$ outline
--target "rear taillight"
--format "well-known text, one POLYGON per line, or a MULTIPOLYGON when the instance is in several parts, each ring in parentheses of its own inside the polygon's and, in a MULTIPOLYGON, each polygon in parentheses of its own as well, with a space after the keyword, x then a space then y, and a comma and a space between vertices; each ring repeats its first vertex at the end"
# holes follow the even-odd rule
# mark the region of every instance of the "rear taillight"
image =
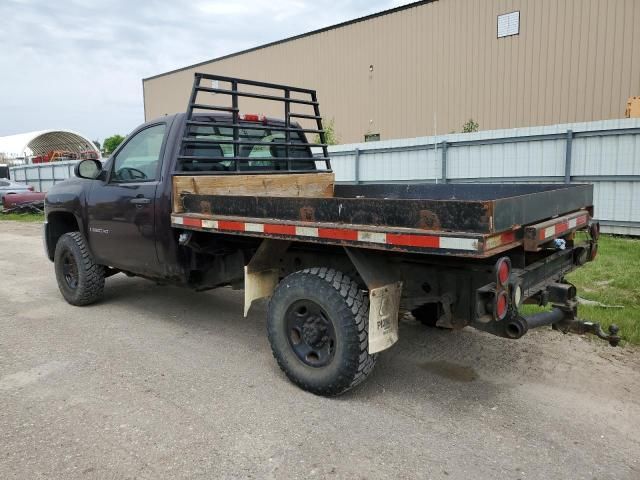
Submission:
POLYGON ((496 283, 500 286, 504 287, 507 283, 509 279, 511 272, 511 260, 507 257, 503 257, 499 259, 494 268, 496 276, 496 283))
POLYGON ((501 291, 497 293, 495 300, 495 307, 494 309, 495 315, 498 320, 502 320, 506 317, 508 310, 508 297, 506 291, 501 291))
POLYGON ((509 309, 509 298, 511 269, 511 261, 509 257, 503 257, 498 260, 494 266, 494 271, 496 286, 494 299, 493 312, 495 319, 499 321, 506 317, 509 309))

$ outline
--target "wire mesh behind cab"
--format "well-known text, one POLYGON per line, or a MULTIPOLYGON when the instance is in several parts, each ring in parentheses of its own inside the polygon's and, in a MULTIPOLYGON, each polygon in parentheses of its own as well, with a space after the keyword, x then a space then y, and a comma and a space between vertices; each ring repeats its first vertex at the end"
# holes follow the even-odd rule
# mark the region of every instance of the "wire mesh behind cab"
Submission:
POLYGON ((196 73, 188 108, 185 129, 181 144, 177 173, 189 174, 278 173, 289 172, 312 173, 318 171, 331 171, 322 123, 315 91, 300 88, 221 76, 196 73), (240 99, 247 102, 249 111, 261 112, 262 103, 270 104, 263 108, 273 113, 274 105, 283 111, 276 119, 259 114, 241 114, 240 99), (320 143, 309 143, 305 133, 314 134, 320 143), (311 147, 319 147, 323 154, 315 156, 311 147), (298 112, 306 108, 312 112, 298 112), (221 88, 220 83, 226 84, 227 88, 221 88))

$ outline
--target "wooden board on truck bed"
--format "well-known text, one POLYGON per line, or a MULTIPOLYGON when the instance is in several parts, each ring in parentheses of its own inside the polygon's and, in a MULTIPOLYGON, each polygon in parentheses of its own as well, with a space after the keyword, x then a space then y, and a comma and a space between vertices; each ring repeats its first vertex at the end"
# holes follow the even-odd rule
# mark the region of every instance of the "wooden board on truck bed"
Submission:
POLYGON ((291 174, 249 175, 242 174, 234 175, 181 175, 173 177, 173 211, 177 213, 184 211, 182 199, 185 195, 238 196, 291 197, 305 197, 328 198, 333 196, 334 192, 335 175, 331 172, 325 173, 291 174))

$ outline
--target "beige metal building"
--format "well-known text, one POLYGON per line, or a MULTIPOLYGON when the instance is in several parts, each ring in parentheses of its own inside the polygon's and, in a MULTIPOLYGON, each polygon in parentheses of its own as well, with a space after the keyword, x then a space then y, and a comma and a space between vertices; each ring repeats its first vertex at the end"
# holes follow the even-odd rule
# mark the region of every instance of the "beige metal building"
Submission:
MULTIPOLYGON (((152 77, 143 80, 146 120, 185 110, 195 71, 302 86, 317 89, 324 119, 334 119, 336 132, 342 144, 363 141, 366 134, 379 134, 381 139, 422 136, 460 131, 467 120, 473 118, 483 130, 618 118, 623 118, 629 97, 640 95, 640 0, 430 0, 415 3, 152 77)), ((250 113, 274 114, 270 110, 250 113)))

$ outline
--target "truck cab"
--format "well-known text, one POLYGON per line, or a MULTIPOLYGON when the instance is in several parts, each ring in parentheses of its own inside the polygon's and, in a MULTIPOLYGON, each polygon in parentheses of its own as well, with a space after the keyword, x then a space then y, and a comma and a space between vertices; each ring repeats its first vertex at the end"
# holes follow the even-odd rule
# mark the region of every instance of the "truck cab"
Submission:
MULTIPOLYGON (((226 126, 230 123, 229 115, 196 115, 196 120, 212 124, 197 127, 195 135, 199 140, 215 143, 192 145, 184 153, 192 158, 180 164, 176 161, 185 127, 186 114, 175 114, 145 123, 131 132, 103 165, 96 161, 84 161, 79 167, 89 169, 84 172, 76 172, 77 178, 53 187, 46 196, 47 214, 45 233, 47 255, 53 261, 57 241, 63 233, 79 230, 86 238, 96 261, 118 270, 148 278, 183 283, 188 281, 189 271, 179 254, 176 237, 171 227, 170 216, 172 209, 172 174, 179 172, 226 172, 231 168, 234 155, 232 145, 225 143, 233 140, 233 130, 226 126), (216 156, 218 160, 206 160, 216 156)), ((239 154, 247 159, 239 164, 240 172, 286 171, 286 155, 312 159, 311 147, 303 131, 292 134, 293 143, 297 144, 285 153, 284 132, 270 130, 283 126, 282 120, 250 114, 242 116, 241 124, 249 126, 262 125, 262 129, 241 130, 240 137, 244 139, 257 139, 271 145, 242 145, 239 154)), ((315 171, 315 162, 304 162, 299 160, 294 162, 294 168, 315 171)))

